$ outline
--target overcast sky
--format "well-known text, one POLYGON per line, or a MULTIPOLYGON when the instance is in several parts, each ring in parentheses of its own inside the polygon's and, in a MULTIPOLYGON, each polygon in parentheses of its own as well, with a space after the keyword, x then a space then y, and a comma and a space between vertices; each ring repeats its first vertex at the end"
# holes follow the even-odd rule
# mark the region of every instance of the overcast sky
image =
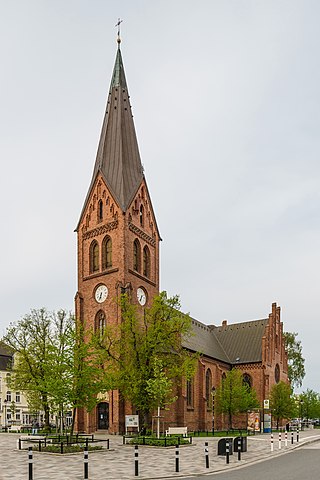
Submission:
POLYGON ((307 373, 303 387, 319 391, 320 278, 320 135, 319 85, 320 3, 316 0, 117 0, 0 0, 0 130, 1 175, 0 180, 1 225, 0 335, 10 322, 20 318, 32 308, 72 309, 76 288, 76 227, 91 178, 117 46, 115 23, 122 17, 122 51, 142 160, 161 235, 161 289, 180 294, 183 310, 204 323, 219 325, 223 319, 233 322, 267 318, 273 301, 281 306, 285 331, 298 332, 303 345, 307 373))

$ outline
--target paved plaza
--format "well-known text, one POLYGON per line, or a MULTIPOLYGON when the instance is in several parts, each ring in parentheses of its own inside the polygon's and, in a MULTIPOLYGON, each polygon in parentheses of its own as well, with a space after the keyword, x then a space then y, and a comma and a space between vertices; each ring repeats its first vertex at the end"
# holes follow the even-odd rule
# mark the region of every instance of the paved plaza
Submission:
MULTIPOLYGON (((296 435, 294 435, 294 444, 291 446, 291 438, 289 433, 287 448, 285 445, 284 434, 282 434, 281 449, 279 449, 278 434, 274 434, 274 450, 271 454, 270 438, 268 434, 252 436, 248 438, 248 451, 243 453, 240 462, 236 453, 230 456, 230 462, 227 466, 225 457, 217 456, 217 445, 219 438, 194 438, 191 446, 181 446, 179 450, 179 460, 180 473, 175 473, 175 448, 139 447, 139 478, 146 479, 152 479, 195 475, 216 472, 234 468, 238 468, 249 463, 265 459, 271 456, 281 455, 300 446, 320 439, 320 430, 307 430, 300 433, 300 443, 296 443, 296 435), (209 468, 206 468, 205 453, 205 442, 208 442, 209 456, 209 468)), ((135 478, 134 459, 134 447, 129 445, 122 445, 122 436, 105 436, 99 435, 101 439, 110 438, 110 450, 89 453, 89 479, 94 480, 103 479, 114 480, 135 478)), ((84 478, 83 454, 75 454, 63 455, 34 452, 33 475, 33 480, 79 480, 84 478)), ((1 433, 0 438, 1 453, 0 460, 0 480, 19 480, 28 479, 28 450, 17 450, 18 434, 7 434, 1 433)))

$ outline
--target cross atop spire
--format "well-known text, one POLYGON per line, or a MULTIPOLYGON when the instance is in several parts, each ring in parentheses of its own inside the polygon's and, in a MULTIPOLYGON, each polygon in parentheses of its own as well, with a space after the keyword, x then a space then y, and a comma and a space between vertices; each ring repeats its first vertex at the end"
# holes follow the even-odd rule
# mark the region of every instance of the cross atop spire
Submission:
POLYGON ((117 38, 118 48, 120 48, 121 39, 120 34, 120 24, 124 21, 119 18, 118 17, 118 21, 115 26, 116 27, 118 27, 117 38))

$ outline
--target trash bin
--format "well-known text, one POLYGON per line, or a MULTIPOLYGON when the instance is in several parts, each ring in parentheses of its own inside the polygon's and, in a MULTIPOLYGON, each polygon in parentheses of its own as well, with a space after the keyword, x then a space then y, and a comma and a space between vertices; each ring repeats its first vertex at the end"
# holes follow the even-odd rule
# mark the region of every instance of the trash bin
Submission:
POLYGON ((234 452, 238 452, 239 450, 238 445, 239 447, 239 439, 240 441, 240 451, 243 452, 247 452, 247 437, 239 436, 234 439, 234 452))
POLYGON ((218 442, 218 455, 226 455, 226 445, 228 441, 229 443, 229 454, 232 455, 233 453, 233 439, 231 438, 221 438, 218 442))

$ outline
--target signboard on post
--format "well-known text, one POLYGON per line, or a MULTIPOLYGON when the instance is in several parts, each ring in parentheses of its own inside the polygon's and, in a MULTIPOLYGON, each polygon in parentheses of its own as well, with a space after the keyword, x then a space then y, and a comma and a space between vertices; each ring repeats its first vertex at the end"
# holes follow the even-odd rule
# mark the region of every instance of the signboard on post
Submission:
POLYGON ((264 409, 268 409, 270 408, 270 404, 269 399, 265 399, 264 402, 264 409))
POLYGON ((125 415, 125 423, 126 433, 127 435, 128 428, 136 428, 139 432, 139 416, 137 415, 125 415))

